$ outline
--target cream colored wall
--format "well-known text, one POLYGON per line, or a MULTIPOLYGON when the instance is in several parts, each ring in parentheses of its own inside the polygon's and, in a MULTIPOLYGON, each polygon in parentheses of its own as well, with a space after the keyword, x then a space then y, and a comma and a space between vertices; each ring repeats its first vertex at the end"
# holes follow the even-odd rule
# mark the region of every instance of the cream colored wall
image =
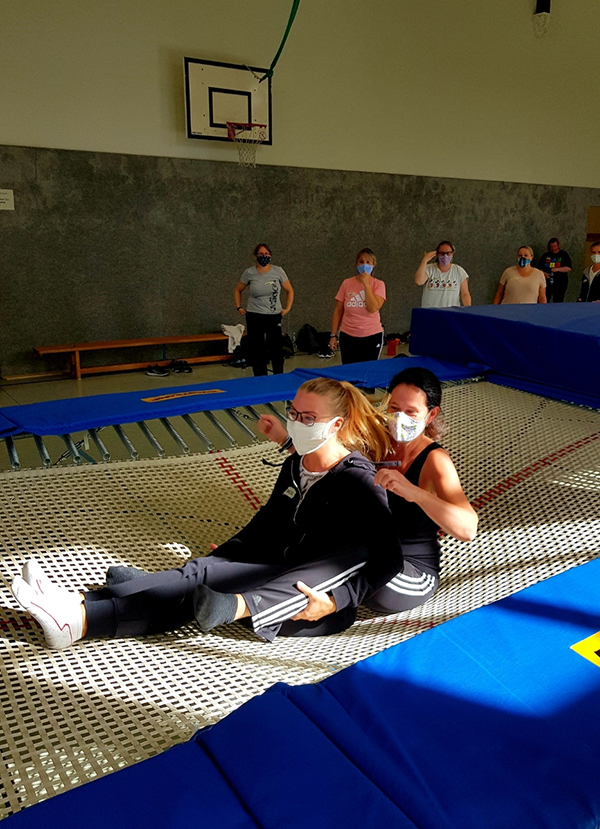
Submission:
MULTIPOLYGON (((301 0, 296 22, 275 73, 273 88, 273 147, 260 149, 259 162, 267 164, 600 187, 600 167, 597 154, 600 112, 595 100, 600 63, 597 59, 597 0, 554 0, 550 31, 539 41, 532 33, 532 0, 301 0)), ((234 147, 185 138, 182 56, 268 66, 280 42, 292 0, 22 0, 0 0, 0 144, 6 144, 233 161, 234 147)))

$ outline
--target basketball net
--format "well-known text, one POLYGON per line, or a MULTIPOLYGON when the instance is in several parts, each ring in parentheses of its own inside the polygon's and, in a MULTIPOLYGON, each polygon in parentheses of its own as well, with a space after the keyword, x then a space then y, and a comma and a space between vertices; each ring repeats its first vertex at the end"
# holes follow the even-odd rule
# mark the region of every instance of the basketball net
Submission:
POLYGON ((227 130, 228 138, 237 144, 239 159, 239 165, 254 168, 256 165, 256 151, 259 144, 265 142, 267 138, 267 126, 262 124, 257 124, 233 122, 227 122, 227 130))

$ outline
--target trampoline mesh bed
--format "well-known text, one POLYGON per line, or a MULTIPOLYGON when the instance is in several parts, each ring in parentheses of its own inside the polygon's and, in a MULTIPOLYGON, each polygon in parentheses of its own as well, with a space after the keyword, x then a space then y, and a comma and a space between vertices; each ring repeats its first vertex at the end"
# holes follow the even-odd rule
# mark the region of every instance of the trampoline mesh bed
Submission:
MULTIPOLYGON (((447 387, 444 407, 451 429, 445 443, 457 466, 468 496, 480 513, 480 533, 469 545, 444 538, 442 587, 432 601, 410 612, 380 618, 362 610, 355 626, 340 635, 316 639, 280 639, 269 646, 238 624, 204 636, 192 625, 169 634, 136 640, 88 641, 58 653, 43 648, 41 629, 16 606, 7 586, 27 558, 36 557, 63 586, 77 587, 101 584, 108 564, 123 562, 150 570, 170 568, 206 551, 210 542, 221 543, 246 523, 270 492, 278 470, 261 463, 261 458, 280 459, 273 447, 265 444, 207 455, 6 474, 0 476, 1 543, 0 620, 2 732, 0 743, 0 818, 64 790, 156 754, 190 737, 198 728, 212 724, 278 680, 293 684, 313 682, 442 622, 600 555, 600 413, 481 382, 447 387)), ((342 520, 360 520, 359 505, 342 520)))

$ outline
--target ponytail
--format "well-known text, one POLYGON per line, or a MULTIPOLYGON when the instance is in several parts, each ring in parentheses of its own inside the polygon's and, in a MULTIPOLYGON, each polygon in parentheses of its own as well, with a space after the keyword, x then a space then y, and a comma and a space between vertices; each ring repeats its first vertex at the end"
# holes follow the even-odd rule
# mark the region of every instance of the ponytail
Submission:
POLYGON ((342 417, 344 422, 337 434, 337 440, 350 451, 358 451, 374 462, 382 461, 391 450, 391 441, 385 418, 352 384, 344 381, 340 382, 322 377, 304 383, 300 388, 303 391, 326 397, 330 405, 330 413, 332 417, 342 417))

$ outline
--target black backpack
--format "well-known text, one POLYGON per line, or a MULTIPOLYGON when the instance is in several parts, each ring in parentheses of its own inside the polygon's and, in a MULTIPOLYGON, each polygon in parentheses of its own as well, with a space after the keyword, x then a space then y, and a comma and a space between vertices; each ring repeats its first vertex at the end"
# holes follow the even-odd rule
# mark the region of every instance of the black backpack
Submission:
POLYGON ((315 327, 305 323, 298 332, 297 339, 296 340, 298 351, 313 354, 318 352, 320 348, 318 333, 315 327))

